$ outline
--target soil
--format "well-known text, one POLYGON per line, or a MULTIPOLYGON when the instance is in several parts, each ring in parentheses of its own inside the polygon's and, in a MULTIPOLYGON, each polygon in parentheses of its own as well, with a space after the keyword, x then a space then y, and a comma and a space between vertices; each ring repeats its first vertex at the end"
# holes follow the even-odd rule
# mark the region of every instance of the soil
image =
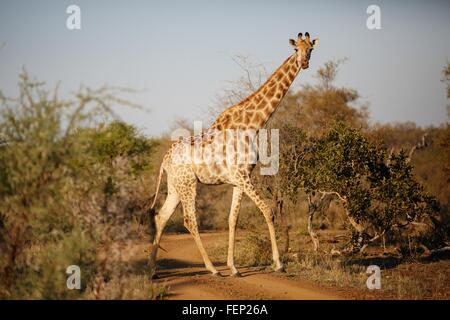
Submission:
MULTIPOLYGON (((212 276, 205 268, 200 254, 191 235, 187 234, 170 234, 164 236, 161 245, 166 251, 160 250, 158 254, 157 271, 158 278, 156 282, 161 283, 167 286, 167 292, 163 299, 201 300, 206 299, 272 299, 295 300, 328 300, 343 299, 344 297, 338 290, 334 291, 322 288, 285 274, 276 273, 268 268, 238 267, 242 277, 238 278, 230 276, 230 270, 222 263, 214 263, 223 277, 212 276)), ((134 244, 128 251, 129 257, 128 261, 138 263, 141 267, 145 267, 145 262, 148 256, 150 248, 148 242, 141 241, 134 244)), ((228 233, 220 232, 204 233, 201 236, 207 252, 211 250, 218 241, 226 241, 228 233)))

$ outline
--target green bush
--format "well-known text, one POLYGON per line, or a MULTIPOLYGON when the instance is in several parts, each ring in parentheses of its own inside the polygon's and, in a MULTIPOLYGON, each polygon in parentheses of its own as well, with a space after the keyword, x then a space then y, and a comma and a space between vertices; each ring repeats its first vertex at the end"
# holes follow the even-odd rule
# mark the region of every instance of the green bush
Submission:
POLYGON ((422 243, 435 246, 444 245, 447 236, 445 231, 449 227, 443 226, 439 214, 439 205, 435 198, 426 192, 423 186, 418 183, 413 173, 413 167, 404 151, 388 155, 386 150, 369 141, 360 131, 342 123, 337 122, 320 136, 307 136, 302 129, 287 126, 283 129, 294 143, 285 147, 296 161, 282 162, 290 178, 285 188, 287 193, 294 196, 303 190, 308 194, 323 193, 331 193, 337 195, 338 199, 342 201, 349 218, 361 226, 361 230, 354 230, 354 241, 351 245, 361 246, 368 240, 387 233, 391 238, 400 233, 412 222, 429 224, 431 231, 430 236, 439 232, 439 236, 430 237, 427 242, 422 236, 422 243))
POLYGON ((100 247, 109 248, 116 241, 130 238, 133 231, 132 224, 137 211, 141 210, 143 200, 148 194, 139 194, 137 190, 143 190, 143 170, 148 168, 148 158, 154 147, 154 142, 147 140, 133 127, 122 122, 100 123, 99 119, 106 119, 112 114, 111 107, 116 103, 127 104, 115 97, 116 90, 108 88, 93 90, 82 87, 72 100, 59 99, 57 91, 51 93, 45 90, 43 83, 31 81, 24 73, 19 81, 19 97, 10 99, 0 93, 0 298, 36 298, 41 299, 82 298, 85 292, 95 292, 96 297, 102 297, 98 284, 112 277, 120 277, 122 271, 108 255, 102 259, 97 252, 100 247), (71 291, 66 288, 66 267, 76 264, 81 268, 83 289, 71 291))

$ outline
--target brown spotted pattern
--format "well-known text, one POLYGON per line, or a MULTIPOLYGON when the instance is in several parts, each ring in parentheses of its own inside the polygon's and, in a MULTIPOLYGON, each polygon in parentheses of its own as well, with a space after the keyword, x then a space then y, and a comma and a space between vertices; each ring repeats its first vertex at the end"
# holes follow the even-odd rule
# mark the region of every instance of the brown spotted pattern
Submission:
MULTIPOLYGON (((215 135, 206 137, 202 136, 191 137, 187 140, 182 140, 174 143, 165 155, 161 166, 157 190, 158 192, 163 170, 167 173, 168 194, 164 204, 155 217, 157 230, 151 255, 151 265, 154 269, 158 248, 165 225, 181 201, 183 209, 184 224, 193 237, 203 258, 206 268, 214 274, 218 274, 203 246, 198 229, 196 215, 196 187, 198 182, 206 184, 229 184, 233 186, 233 192, 232 203, 229 218, 229 244, 227 265, 231 268, 232 275, 240 275, 235 267, 234 262, 235 235, 238 215, 244 193, 253 201, 263 214, 269 229, 274 264, 276 270, 282 270, 276 239, 274 225, 274 215, 270 207, 262 198, 251 182, 250 175, 255 165, 243 164, 230 164, 225 161, 219 163, 215 162, 194 163, 195 152, 185 152, 185 144, 192 145, 199 139, 202 146, 218 143, 215 135)), ((309 42, 309 33, 304 41, 300 33, 297 40, 289 40, 295 48, 295 53, 286 59, 282 64, 257 91, 239 103, 223 111, 210 128, 222 131, 228 129, 253 129, 257 131, 263 128, 282 100, 299 71, 308 67, 309 59, 314 42, 309 42)), ((236 143, 242 143, 248 146, 251 141, 247 138, 242 139, 236 143)))

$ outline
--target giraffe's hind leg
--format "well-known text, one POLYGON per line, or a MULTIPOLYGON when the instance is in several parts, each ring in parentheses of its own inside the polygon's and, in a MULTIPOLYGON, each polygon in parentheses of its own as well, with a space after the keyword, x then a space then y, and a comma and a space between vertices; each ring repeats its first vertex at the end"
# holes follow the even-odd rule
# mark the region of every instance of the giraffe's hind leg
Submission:
POLYGON ((191 233, 202 256, 206 269, 210 271, 214 275, 221 275, 214 266, 211 261, 203 245, 199 234, 197 222, 195 206, 196 194, 196 180, 191 178, 189 182, 184 181, 179 189, 180 198, 182 203, 184 215, 184 224, 188 231, 191 233))
POLYGON ((229 241, 228 254, 227 265, 231 270, 231 276, 240 276, 240 274, 236 268, 234 262, 235 238, 236 229, 238 218, 241 203, 243 194, 243 191, 238 187, 234 187, 233 190, 232 203, 229 218, 229 241))

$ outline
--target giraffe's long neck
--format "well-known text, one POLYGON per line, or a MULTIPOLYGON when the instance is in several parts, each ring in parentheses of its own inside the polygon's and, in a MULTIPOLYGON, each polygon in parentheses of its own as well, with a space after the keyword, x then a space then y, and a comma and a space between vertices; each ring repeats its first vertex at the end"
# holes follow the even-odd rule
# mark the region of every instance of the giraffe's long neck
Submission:
POLYGON ((300 70, 300 66, 297 61, 297 56, 294 54, 287 58, 282 64, 268 79, 258 90, 248 97, 237 104, 229 108, 222 112, 210 128, 221 130, 230 129, 251 129, 258 130, 262 128, 270 118, 277 108, 300 70))

